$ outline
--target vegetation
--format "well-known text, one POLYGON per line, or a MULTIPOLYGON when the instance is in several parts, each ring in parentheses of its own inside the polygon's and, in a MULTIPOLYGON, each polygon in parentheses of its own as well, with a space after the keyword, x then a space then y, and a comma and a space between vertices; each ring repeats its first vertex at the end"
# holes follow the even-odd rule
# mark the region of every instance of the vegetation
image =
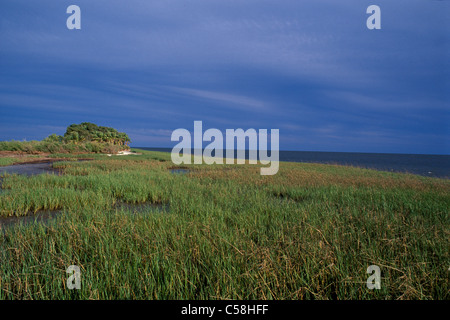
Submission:
POLYGON ((77 124, 73 124, 68 127, 66 132, 63 138, 59 136, 53 135, 47 138, 74 142, 76 143, 90 141, 103 142, 115 145, 128 145, 130 140, 126 133, 119 132, 115 129, 108 127, 98 126, 92 123, 85 122, 78 125, 77 124))
POLYGON ((41 141, 0 141, 0 151, 10 151, 33 154, 42 153, 116 153, 121 150, 129 148, 130 139, 126 133, 119 132, 115 129, 107 127, 98 126, 91 123, 85 122, 78 125, 74 123, 68 127, 64 136, 53 134, 41 141))
POLYGON ((10 157, 1 157, 0 160, 0 166, 7 166, 17 162, 18 161, 14 158, 10 157))
POLYGON ((4 174, 0 199, 0 216, 19 216, 44 210, 62 210, 59 215, 45 224, 19 224, 4 228, 0 234, 0 299, 449 299, 448 286, 450 181, 446 180, 332 165, 292 163, 282 163, 276 176, 261 176, 256 165, 192 165, 188 174, 171 174, 170 154, 142 151, 142 156, 107 157, 100 154, 92 156, 96 160, 84 162, 59 162, 52 165, 64 174, 27 177, 4 174), (366 288, 367 267, 374 264, 380 266, 382 273, 381 290, 370 290, 366 288), (77 264, 81 269, 81 290, 68 290, 66 268, 77 264), (131 204, 144 202, 156 205, 134 214, 131 204), (119 207, 118 203, 130 203, 130 208, 119 207))
POLYGON ((18 153, 30 154, 49 153, 116 153, 126 148, 124 146, 109 144, 111 143, 87 142, 82 143, 62 142, 50 142, 46 140, 40 141, 16 141, 0 141, 0 151, 12 151, 18 153))

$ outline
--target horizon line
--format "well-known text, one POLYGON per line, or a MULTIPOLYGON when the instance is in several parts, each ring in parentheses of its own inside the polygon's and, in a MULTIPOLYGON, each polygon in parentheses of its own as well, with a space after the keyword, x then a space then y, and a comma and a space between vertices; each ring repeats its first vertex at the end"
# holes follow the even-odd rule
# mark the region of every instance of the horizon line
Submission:
MULTIPOLYGON (((376 154, 397 155, 427 155, 434 156, 432 155, 439 156, 450 156, 450 153, 446 154, 426 153, 407 153, 385 152, 372 152, 350 151, 326 151, 304 150, 284 150, 280 149, 277 151, 282 152, 311 152, 332 153, 348 153, 369 154, 376 154)), ((141 147, 130 146, 130 148, 141 149, 139 148, 158 149, 173 149, 173 147, 151 147, 139 146, 141 147)), ((234 149, 234 151, 237 151, 242 149, 234 149)), ((245 149, 244 151, 249 151, 249 149, 245 149)), ((196 150, 193 148, 191 148, 191 150, 196 150)), ((202 148, 203 151, 206 148, 202 148)), ((221 149, 224 150, 228 150, 226 149, 221 149)), ((266 150, 269 151, 271 150, 266 150)))

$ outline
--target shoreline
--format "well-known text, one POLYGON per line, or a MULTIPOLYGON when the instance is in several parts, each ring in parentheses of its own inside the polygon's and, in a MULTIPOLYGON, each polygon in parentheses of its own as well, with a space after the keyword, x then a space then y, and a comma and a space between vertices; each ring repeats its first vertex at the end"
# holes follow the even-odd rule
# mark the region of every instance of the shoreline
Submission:
MULTIPOLYGON (((29 161, 21 162, 16 162, 9 165, 8 166, 22 165, 33 164, 49 163, 61 161, 73 161, 73 158, 45 158, 43 159, 38 159, 29 161)), ((78 158, 77 161, 85 161, 94 160, 93 158, 78 158)))
MULTIPOLYGON (((279 163, 300 163, 321 164, 343 166, 364 169, 374 170, 382 172, 410 174, 429 178, 450 179, 450 155, 412 154, 365 153, 308 151, 289 151, 279 150, 279 163)), ((136 147, 133 149, 171 153, 171 148, 164 148, 136 147)), ((248 149, 245 152, 245 159, 248 159, 248 149)))
POLYGON ((0 164, 0 167, 8 166, 13 165, 30 164, 47 163, 61 161, 66 161, 73 160, 73 156, 86 155, 86 157, 81 158, 77 158, 77 160, 94 160, 94 158, 88 157, 88 155, 101 154, 109 156, 134 155, 140 155, 143 153, 138 153, 125 150, 126 151, 120 151, 116 154, 98 153, 78 153, 80 152, 72 153, 67 153, 67 157, 62 157, 54 158, 50 157, 53 153, 26 153, 14 151, 0 151, 0 159, 5 158, 11 159, 13 162, 9 164, 3 165, 0 164))

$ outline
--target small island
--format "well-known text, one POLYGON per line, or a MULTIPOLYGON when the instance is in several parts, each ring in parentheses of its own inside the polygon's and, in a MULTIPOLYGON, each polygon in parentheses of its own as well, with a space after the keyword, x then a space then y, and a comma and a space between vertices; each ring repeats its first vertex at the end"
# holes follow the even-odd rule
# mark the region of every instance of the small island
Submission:
POLYGON ((129 145, 131 141, 127 134, 110 127, 101 126, 88 122, 84 122, 80 124, 71 124, 63 135, 51 134, 41 141, 0 141, 0 165, 8 165, 16 163, 33 162, 38 162, 44 160, 48 160, 48 156, 54 157, 58 154, 60 158, 64 158, 69 155, 80 154, 129 154, 130 149, 129 145))

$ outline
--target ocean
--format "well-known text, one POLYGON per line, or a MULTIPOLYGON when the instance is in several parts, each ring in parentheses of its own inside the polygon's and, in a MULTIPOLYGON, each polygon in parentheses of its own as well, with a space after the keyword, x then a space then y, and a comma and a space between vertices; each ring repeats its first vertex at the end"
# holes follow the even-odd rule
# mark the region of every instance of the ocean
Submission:
MULTIPOLYGON (((411 154, 366 153, 338 152, 291 151, 279 151, 280 161, 334 164, 353 166, 384 171, 408 173, 429 177, 450 178, 450 155, 433 155, 411 154)), ((171 152, 172 148, 159 148, 135 147, 141 149, 154 151, 171 152)), ((248 159, 248 150, 245 155, 248 159)))

